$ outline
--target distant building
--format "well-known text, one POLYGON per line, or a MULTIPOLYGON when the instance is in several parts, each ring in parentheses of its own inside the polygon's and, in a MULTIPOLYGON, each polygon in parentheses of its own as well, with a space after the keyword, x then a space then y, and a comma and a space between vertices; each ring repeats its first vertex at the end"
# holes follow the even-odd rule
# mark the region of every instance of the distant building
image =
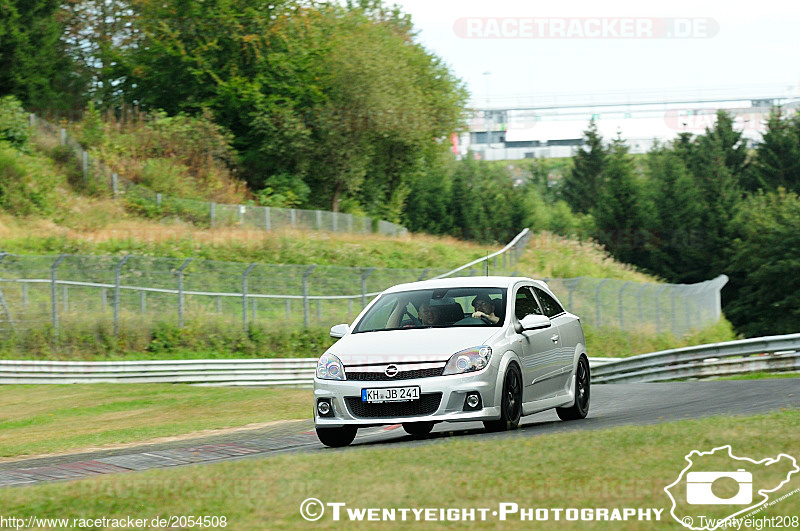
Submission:
POLYGON ((583 141, 584 133, 593 117, 596 121, 599 132, 608 143, 619 133, 629 146, 632 153, 647 153, 657 141, 662 144, 674 140, 681 133, 701 134, 715 123, 717 109, 724 109, 734 117, 735 126, 751 146, 759 142, 764 131, 766 119, 773 105, 780 104, 789 112, 796 111, 799 99, 760 98, 751 100, 681 102, 677 103, 644 103, 542 108, 474 109, 468 117, 468 132, 453 140, 453 151, 462 157, 471 152, 475 158, 487 160, 518 160, 528 158, 548 158, 571 157, 583 141))

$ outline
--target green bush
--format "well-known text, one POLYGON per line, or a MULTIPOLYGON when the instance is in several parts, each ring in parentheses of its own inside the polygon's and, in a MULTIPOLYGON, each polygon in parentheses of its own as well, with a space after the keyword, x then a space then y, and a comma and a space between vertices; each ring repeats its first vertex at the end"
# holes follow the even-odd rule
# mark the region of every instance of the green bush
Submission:
POLYGON ((25 148, 31 133, 28 121, 28 116, 25 112, 19 100, 12 96, 6 96, 0 99, 0 141, 6 141, 16 148, 21 149, 25 148))
POLYGON ((24 216, 37 214, 46 215, 53 212, 56 199, 55 189, 58 183, 58 178, 54 172, 52 167, 46 159, 24 153, 20 151, 7 142, 0 140, 0 208, 14 215, 24 216))

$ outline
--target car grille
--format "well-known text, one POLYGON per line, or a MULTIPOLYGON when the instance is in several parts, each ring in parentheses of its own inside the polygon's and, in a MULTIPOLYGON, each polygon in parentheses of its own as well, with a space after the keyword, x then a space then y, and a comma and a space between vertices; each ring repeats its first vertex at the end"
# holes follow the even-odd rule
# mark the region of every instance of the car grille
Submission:
POLYGON ((441 376, 445 370, 443 366, 438 368, 433 368, 404 371, 400 371, 393 377, 389 377, 383 372, 350 372, 345 369, 346 379, 353 381, 388 381, 408 379, 432 377, 441 376))
POLYGON ((351 413, 354 417, 361 418, 404 417, 420 416, 433 414, 438 408, 442 397, 442 393, 429 393, 422 394, 419 400, 405 402, 371 403, 362 402, 361 397, 346 397, 346 402, 351 413))

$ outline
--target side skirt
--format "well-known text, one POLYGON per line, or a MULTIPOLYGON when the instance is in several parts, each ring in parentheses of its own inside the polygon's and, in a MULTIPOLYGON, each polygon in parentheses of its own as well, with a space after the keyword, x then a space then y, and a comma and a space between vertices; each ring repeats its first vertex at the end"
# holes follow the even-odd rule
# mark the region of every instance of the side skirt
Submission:
POLYGON ((574 374, 571 379, 570 388, 567 393, 540 400, 528 402, 522 404, 522 417, 543 411, 559 407, 569 406, 573 404, 575 399, 576 378, 574 374))

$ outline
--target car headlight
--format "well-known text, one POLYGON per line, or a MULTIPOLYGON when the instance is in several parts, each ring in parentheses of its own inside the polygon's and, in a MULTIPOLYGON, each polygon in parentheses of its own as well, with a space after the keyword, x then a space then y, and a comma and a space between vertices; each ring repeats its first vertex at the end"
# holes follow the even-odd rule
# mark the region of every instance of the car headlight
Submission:
POLYGON ((323 354, 320 358, 317 365, 316 374, 317 378, 329 380, 345 380, 345 376, 343 366, 338 357, 332 354, 323 354))
POLYGON ((444 370, 443 375, 459 374, 482 370, 487 366, 492 354, 492 348, 484 345, 467 349, 456 353, 448 361, 444 370))

